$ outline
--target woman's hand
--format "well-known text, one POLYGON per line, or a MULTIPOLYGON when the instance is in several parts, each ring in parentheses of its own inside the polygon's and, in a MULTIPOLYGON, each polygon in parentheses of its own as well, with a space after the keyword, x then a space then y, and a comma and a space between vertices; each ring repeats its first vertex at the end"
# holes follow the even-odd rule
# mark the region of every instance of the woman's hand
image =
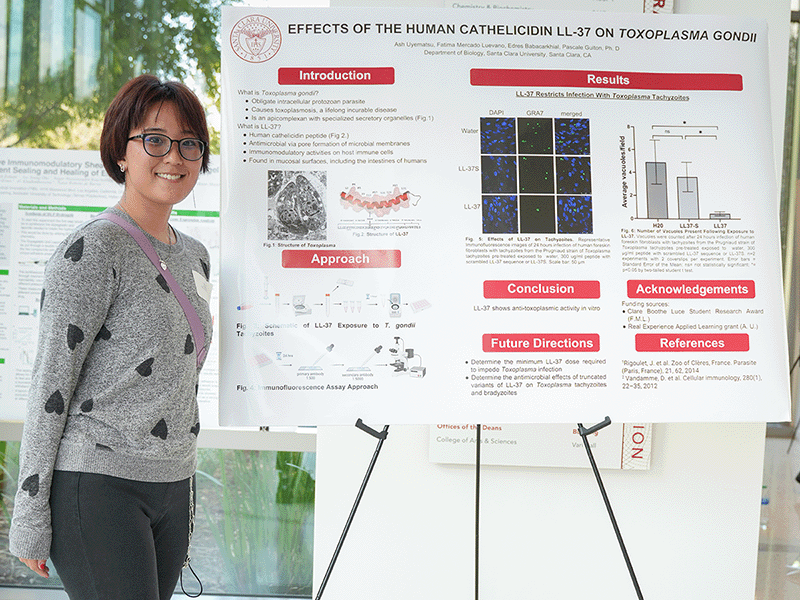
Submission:
POLYGON ((42 560, 22 558, 18 559, 36 573, 46 578, 50 577, 49 576, 49 569, 46 565, 46 561, 42 560))

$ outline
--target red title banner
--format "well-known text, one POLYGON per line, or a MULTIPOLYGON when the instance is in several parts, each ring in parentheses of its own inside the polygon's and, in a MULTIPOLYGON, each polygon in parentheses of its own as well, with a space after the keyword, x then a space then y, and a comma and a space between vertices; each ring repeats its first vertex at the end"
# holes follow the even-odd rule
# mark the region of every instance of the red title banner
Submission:
POLYGON ((628 280, 627 285, 627 293, 629 298, 636 298, 709 299, 722 299, 755 298, 755 282, 751 280, 628 280))
POLYGON ((344 67, 340 68, 308 67, 284 67, 278 69, 278 85, 390 85, 395 83, 395 70, 391 67, 344 67))
POLYGON ((636 351, 641 352, 743 352, 749 350, 749 334, 737 334, 709 333, 707 334, 637 334, 635 338, 636 351))
POLYGON ((395 250, 295 250, 287 249, 282 251, 282 267, 287 268, 315 268, 319 269, 340 268, 399 268, 401 264, 401 250, 395 250))
POLYGON ((521 298, 525 299, 542 298, 567 299, 595 299, 600 297, 600 281, 538 280, 485 280, 484 285, 484 298, 521 298))
POLYGON ((484 334, 482 338, 483 352, 597 352, 600 348, 600 339, 598 334, 590 333, 563 334, 559 333, 506 333, 502 334, 484 334))
POLYGON ((474 86, 562 87, 654 90, 695 91, 743 91, 743 76, 736 74, 696 73, 662 73, 562 70, 496 69, 481 69, 477 68, 470 71, 470 83, 474 86))

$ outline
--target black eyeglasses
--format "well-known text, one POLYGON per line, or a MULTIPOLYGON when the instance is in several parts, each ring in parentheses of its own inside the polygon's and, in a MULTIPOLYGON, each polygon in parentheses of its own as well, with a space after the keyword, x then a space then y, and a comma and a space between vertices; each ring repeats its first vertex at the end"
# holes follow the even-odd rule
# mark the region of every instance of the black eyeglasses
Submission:
POLYGON ((162 157, 168 154, 171 150, 172 144, 177 142, 180 155, 186 160, 191 161, 199 160, 203 157, 205 145, 201 140, 194 138, 185 138, 178 140, 174 140, 163 134, 139 134, 128 138, 128 142, 135 139, 141 139, 143 144, 144 149, 147 154, 154 157, 162 157))

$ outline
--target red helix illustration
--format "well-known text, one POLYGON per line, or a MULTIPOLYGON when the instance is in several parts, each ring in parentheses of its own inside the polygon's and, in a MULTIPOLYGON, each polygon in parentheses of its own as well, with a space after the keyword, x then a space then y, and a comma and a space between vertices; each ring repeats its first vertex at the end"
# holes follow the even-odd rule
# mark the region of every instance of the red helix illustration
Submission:
POLYGON ((408 208, 417 204, 421 196, 415 195, 408 191, 402 192, 396 185, 390 194, 377 194, 370 196, 363 196, 353 185, 348 192, 341 192, 340 199, 341 203, 344 208, 352 208, 356 213, 365 210, 376 216, 380 217, 403 208, 408 208))

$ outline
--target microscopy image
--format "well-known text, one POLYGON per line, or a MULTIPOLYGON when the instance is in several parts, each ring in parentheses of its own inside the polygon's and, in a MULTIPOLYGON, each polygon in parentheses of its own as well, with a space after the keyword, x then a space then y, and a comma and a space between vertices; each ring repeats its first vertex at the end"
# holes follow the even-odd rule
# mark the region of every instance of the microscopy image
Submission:
POLYGON ((482 185, 482 193, 512 194, 517 192, 517 164, 516 157, 510 156, 481 156, 482 185))
POLYGON ((555 119, 555 154, 560 155, 590 155, 589 132, 589 119, 555 119))
POLYGON ((587 195, 591 194, 591 182, 590 161, 590 157, 570 157, 558 156, 556 159, 556 165, 557 181, 556 190, 557 194, 583 195, 587 195))
POLYGON ((519 117, 515 118, 493 118, 485 117, 480 119, 481 161, 482 224, 484 233, 561 234, 578 234, 593 233, 590 143, 589 119, 519 117))
POLYGON ((519 156, 519 194, 551 194, 555 193, 554 161, 553 156, 519 156))
POLYGON ((516 196, 483 196, 482 203, 483 233, 488 234, 513 234, 518 233, 518 217, 517 200, 516 196))
POLYGON ((558 233, 575 234, 589 234, 593 233, 592 215, 592 204, 591 197, 585 196, 562 196, 558 198, 558 233))
POLYGON ((284 171, 280 171, 270 170, 268 173, 268 198, 275 196, 282 186, 284 179, 284 171))
POLYGON ((556 233, 556 221, 555 200, 554 196, 524 196, 520 196, 519 209, 519 219, 520 223, 519 228, 519 233, 556 233))
POLYGON ((323 240, 327 238, 326 200, 327 192, 327 173, 320 171, 269 171, 267 177, 268 204, 267 209, 267 235, 270 240, 289 240, 296 239, 323 240))
POLYGON ((516 154, 516 124, 514 118, 480 118, 481 154, 516 154))
POLYGON ((553 154, 553 120, 550 118, 518 118, 518 154, 553 154))

